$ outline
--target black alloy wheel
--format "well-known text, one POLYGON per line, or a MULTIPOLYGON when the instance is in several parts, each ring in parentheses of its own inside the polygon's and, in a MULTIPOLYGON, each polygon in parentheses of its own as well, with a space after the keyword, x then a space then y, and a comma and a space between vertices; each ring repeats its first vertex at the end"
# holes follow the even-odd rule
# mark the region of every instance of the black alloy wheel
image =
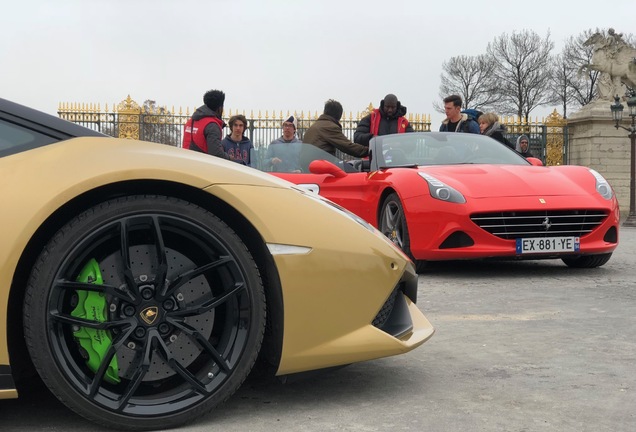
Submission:
POLYGON ((397 194, 391 192, 384 201, 382 207, 379 226, 382 233, 387 237, 405 253, 411 258, 409 234, 403 207, 397 194))
POLYGON ((197 206, 176 198, 137 195, 115 199, 98 205, 76 217, 53 236, 35 263, 28 283, 24 308, 25 337, 33 361, 44 382, 61 401, 84 417, 111 428, 137 430, 172 428, 204 414, 233 394, 249 373, 259 353, 264 333, 266 307, 262 281, 253 258, 238 236, 220 218, 197 206))

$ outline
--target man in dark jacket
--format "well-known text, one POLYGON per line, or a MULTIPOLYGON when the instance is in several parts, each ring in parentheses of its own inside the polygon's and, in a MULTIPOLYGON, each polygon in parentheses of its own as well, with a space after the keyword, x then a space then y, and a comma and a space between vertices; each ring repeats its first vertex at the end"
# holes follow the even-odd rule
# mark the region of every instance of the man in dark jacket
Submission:
POLYGON ((357 144, 351 141, 343 134, 341 125, 339 122, 342 116, 343 108, 341 104, 337 101, 330 99, 325 104, 323 113, 307 130, 304 134, 302 141, 313 145, 335 156, 336 150, 337 149, 347 154, 358 157, 363 157, 368 155, 368 147, 357 144))
POLYGON ((442 132, 459 132, 480 134, 480 129, 476 120, 471 118, 466 114, 461 112, 462 104, 463 102, 461 96, 457 95, 451 95, 443 99, 446 118, 442 123, 439 129, 442 132))
POLYGON ((379 109, 374 109, 371 113, 360 120, 354 134, 354 142, 368 147, 370 139, 376 136, 406 132, 413 132, 413 128, 409 123, 405 116, 407 108, 400 103, 396 96, 392 94, 388 94, 380 103, 379 109))
POLYGON ((222 140, 222 132, 225 125, 222 117, 225 94, 219 90, 209 90, 203 97, 204 105, 196 109, 192 117, 185 125, 183 139, 183 148, 190 149, 226 159, 230 158, 223 149, 222 140))

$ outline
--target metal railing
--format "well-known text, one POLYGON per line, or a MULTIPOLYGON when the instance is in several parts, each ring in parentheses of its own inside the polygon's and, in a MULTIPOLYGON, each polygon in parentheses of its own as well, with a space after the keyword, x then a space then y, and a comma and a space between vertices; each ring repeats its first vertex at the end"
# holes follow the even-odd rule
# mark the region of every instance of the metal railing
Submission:
MULTIPOLYGON (((147 106, 141 106, 129 97, 112 107, 110 111, 107 104, 103 111, 100 104, 60 103, 57 115, 67 120, 115 137, 137 139, 177 146, 182 144, 183 125, 190 119, 193 112, 188 108, 175 111, 174 107, 170 110, 164 107, 147 106)), ((224 112, 223 119, 227 122, 232 115, 241 114, 245 115, 248 123, 245 134, 253 143, 256 148, 263 146, 266 147, 274 140, 282 135, 282 121, 293 114, 298 120, 297 134, 300 139, 306 131, 319 116, 319 112, 289 111, 285 114, 281 111, 250 112, 249 116, 243 111, 229 109, 224 112)), ((352 139, 359 120, 370 112, 373 108, 370 104, 367 109, 356 113, 344 113, 340 122, 346 136, 352 139)), ((430 131, 430 115, 407 114, 408 121, 416 131, 430 131)), ((227 127, 223 134, 231 132, 227 127)))
MULTIPOLYGON (((129 96, 118 104, 113 104, 110 110, 107 104, 102 111, 100 104, 73 103, 60 103, 57 115, 67 120, 115 137, 137 139, 177 146, 182 145, 183 126, 190 118, 194 110, 157 107, 152 103, 141 106, 129 96)), ((567 122, 555 111, 549 116, 541 120, 529 121, 513 117, 503 117, 500 122, 507 127, 506 137, 514 143, 521 134, 529 135, 530 143, 530 151, 548 165, 567 164, 567 147, 568 139, 567 122)), ((245 134, 253 143, 256 149, 265 148, 275 139, 281 136, 281 126, 283 121, 293 114, 298 120, 297 136, 302 139, 304 133, 319 116, 319 112, 291 111, 267 111, 249 112, 228 109, 223 116, 226 123, 232 115, 241 114, 246 116, 248 123, 245 134)), ((352 139, 359 120, 368 114, 373 108, 371 103, 367 108, 356 113, 344 113, 340 122, 347 137, 352 139)), ((408 113, 407 118, 415 131, 431 131, 430 115, 408 113)), ((227 127, 223 134, 230 133, 227 127)))

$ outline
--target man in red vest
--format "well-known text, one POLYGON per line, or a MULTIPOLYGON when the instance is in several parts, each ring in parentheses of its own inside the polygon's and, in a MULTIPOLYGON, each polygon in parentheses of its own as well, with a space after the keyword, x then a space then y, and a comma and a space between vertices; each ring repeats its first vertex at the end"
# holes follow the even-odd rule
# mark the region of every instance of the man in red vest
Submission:
POLYGON ((405 116, 407 108, 400 103, 396 96, 392 94, 388 94, 380 103, 380 108, 374 109, 371 113, 360 120, 354 134, 354 142, 368 147, 370 139, 374 136, 380 136, 394 133, 413 132, 413 128, 409 123, 405 116))
POLYGON ((222 119, 223 107, 225 96, 224 92, 217 90, 210 90, 205 93, 203 99, 204 103, 201 107, 197 108, 192 117, 185 125, 183 139, 183 148, 201 152, 226 159, 230 158, 224 150, 222 143, 223 130, 226 125, 222 119))

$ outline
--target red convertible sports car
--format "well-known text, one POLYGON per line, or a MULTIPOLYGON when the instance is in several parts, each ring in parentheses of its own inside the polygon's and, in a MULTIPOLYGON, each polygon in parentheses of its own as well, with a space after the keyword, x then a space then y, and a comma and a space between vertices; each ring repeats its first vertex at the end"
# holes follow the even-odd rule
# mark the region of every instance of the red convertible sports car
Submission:
MULTIPOLYGON (((607 263, 618 243, 619 219, 618 203, 611 185, 597 171, 583 166, 542 166, 541 161, 533 158, 527 160, 514 151, 488 137, 470 134, 425 132, 379 136, 371 140, 369 160, 341 161, 309 144, 296 148, 300 173, 272 172, 277 176, 312 190, 341 205, 375 226, 420 264, 430 261, 465 259, 537 259, 558 258, 571 267, 597 267, 607 263)), ((270 165, 261 167, 267 171, 276 171, 276 165, 270 165)))

